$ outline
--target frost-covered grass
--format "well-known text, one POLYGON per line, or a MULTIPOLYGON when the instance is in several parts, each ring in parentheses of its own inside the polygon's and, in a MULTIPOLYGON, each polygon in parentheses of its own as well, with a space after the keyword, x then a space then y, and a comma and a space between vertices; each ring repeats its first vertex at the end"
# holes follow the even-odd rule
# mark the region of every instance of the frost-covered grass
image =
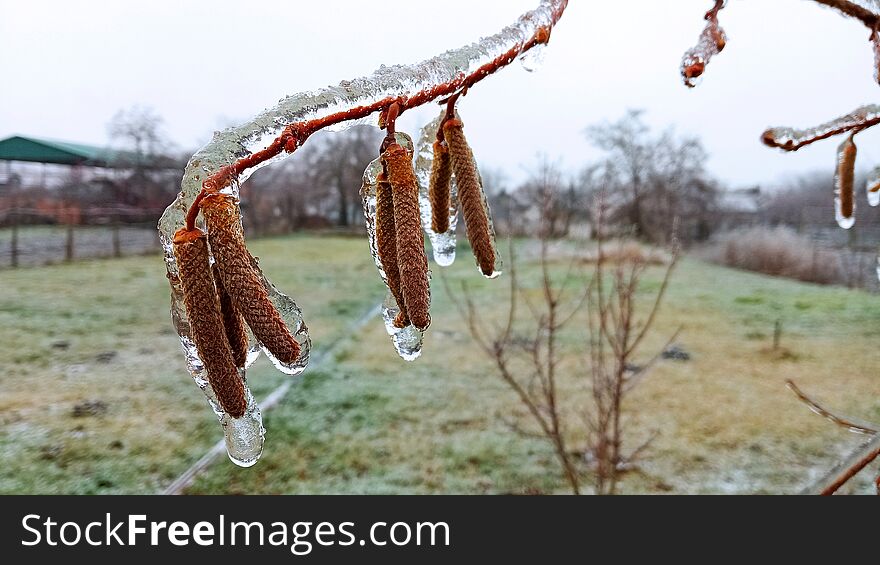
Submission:
MULTIPOLYGON (((630 400, 632 446, 657 429, 660 434, 641 470, 625 477, 623 492, 793 492, 860 440, 811 414, 784 389, 784 379, 794 377, 805 390, 845 412, 880 421, 880 349, 880 296, 776 279, 686 260, 679 266, 655 332, 637 361, 645 361, 678 325, 685 326, 678 342, 693 358, 691 362, 661 361, 630 400), (775 319, 783 322, 782 350, 770 350, 775 319)), ((0 492, 157 492, 220 438, 219 428, 185 371, 167 314, 167 292, 160 257, 100 261, 3 272, 0 302, 0 423, 0 492), (86 400, 102 400, 107 412, 74 418, 73 407, 86 400)), ((411 364, 397 359, 378 320, 365 326, 330 362, 310 371, 277 408, 265 415, 267 438, 263 459, 252 469, 240 469, 222 459, 191 487, 192 493, 565 492, 565 485, 546 444, 514 434, 504 422, 523 414, 518 404, 473 345, 438 281, 433 289, 433 321, 422 358, 411 364)), ((317 350, 338 335, 377 299, 382 292, 363 239, 296 237, 255 242, 253 248, 270 277, 303 305, 317 350)), ((467 280, 487 318, 501 316, 506 279, 482 280, 465 250, 447 275, 452 281, 467 280)), ((283 379, 262 359, 248 378, 261 397, 283 379)), ((524 257, 520 268, 523 280, 536 288, 537 269, 524 257)), ((574 375, 584 365, 575 353, 563 365, 562 371, 574 375)), ((572 353, 579 348, 579 327, 562 339, 572 353)), ((646 291, 659 285, 660 269, 654 266, 645 280, 646 291)), ((578 395, 570 377, 565 385, 573 401, 578 395)), ((568 263, 560 258, 555 269, 561 274, 568 263)))
MULTIPOLYGON (((0 492, 77 493, 156 492, 180 473, 222 435, 203 398, 184 369, 180 346, 170 326, 168 289, 160 256, 114 259, 0 272, 0 464, 0 492), (104 404, 95 415, 73 416, 75 405, 96 400, 104 404)), ((364 240, 293 237, 288 240, 263 240, 252 245, 269 277, 303 304, 317 342, 335 335, 381 294, 364 240)), ((261 359, 249 374, 256 395, 261 398, 284 378, 261 359)))

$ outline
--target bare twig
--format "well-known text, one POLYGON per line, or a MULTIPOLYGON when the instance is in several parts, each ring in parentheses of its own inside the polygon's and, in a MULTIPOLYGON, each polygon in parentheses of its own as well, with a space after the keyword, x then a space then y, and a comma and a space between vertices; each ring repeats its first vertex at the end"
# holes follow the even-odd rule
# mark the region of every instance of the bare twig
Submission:
POLYGON ((880 434, 876 434, 854 451, 818 481, 809 487, 803 490, 801 494, 819 494, 825 496, 833 494, 843 485, 880 455, 880 434))
POLYGON ((877 14, 855 3, 844 0, 814 0, 816 3, 827 6, 838 11, 844 15, 860 20, 869 30, 875 29, 880 23, 880 19, 877 14))
POLYGON ((858 108, 849 113, 817 126, 805 129, 799 129, 784 127, 777 127, 766 130, 761 137, 762 142, 768 146, 788 151, 795 151, 812 143, 845 133, 856 134, 880 123, 880 105, 867 105, 858 108))
MULTIPOLYGON (((569 0, 556 0, 549 4, 551 11, 548 26, 538 27, 533 34, 469 73, 460 73, 452 81, 435 83, 414 92, 401 92, 399 96, 387 97, 368 104, 345 108, 337 112, 314 119, 293 122, 286 126, 281 134, 266 147, 219 169, 208 177, 203 183, 203 192, 216 192, 227 186, 246 170, 251 169, 285 152, 291 153, 303 144, 312 134, 339 123, 361 119, 378 112, 385 113, 392 105, 397 104, 400 112, 426 104, 439 99, 445 103, 449 97, 466 91, 480 81, 513 62, 520 54, 549 41, 552 27, 559 21, 567 6, 569 0)), ((437 61, 429 60, 420 65, 431 70, 437 61)), ((530 12, 520 18, 520 22, 527 22, 535 16, 530 12)), ((194 203, 187 217, 194 217, 198 212, 198 208, 194 203)))
POLYGON ((683 326, 679 326, 661 349, 646 363, 634 374, 626 380, 624 392, 628 392, 633 389, 644 380, 645 377, 649 374, 650 370, 662 356, 663 352, 667 350, 676 340, 683 329, 683 326))
POLYGON ((786 386, 804 403, 815 413, 848 430, 855 433, 870 435, 877 434, 880 429, 880 425, 874 424, 866 421, 837 414, 824 407, 801 390, 791 379, 786 380, 786 386))

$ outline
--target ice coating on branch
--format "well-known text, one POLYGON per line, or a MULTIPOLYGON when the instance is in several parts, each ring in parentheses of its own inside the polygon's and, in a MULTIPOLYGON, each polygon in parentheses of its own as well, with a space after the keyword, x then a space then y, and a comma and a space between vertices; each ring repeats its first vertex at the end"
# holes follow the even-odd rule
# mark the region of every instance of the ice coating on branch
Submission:
POLYGON ((434 261, 440 266, 444 267, 449 266, 454 262, 456 255, 456 227, 458 223, 458 209, 457 186, 453 177, 450 187, 449 229, 443 233, 435 233, 432 228, 432 210, 429 189, 433 158, 433 144, 436 139, 437 130, 445 114, 445 109, 437 118, 423 127, 420 133, 414 165, 420 188, 419 193, 420 213, 422 226, 430 242, 434 261))
POLYGON ((681 72, 685 85, 691 88, 697 86, 699 77, 703 75, 706 67, 712 58, 724 49, 727 39, 724 30, 720 27, 717 17, 717 11, 724 6, 720 4, 706 14, 707 23, 700 36, 696 45, 683 54, 681 65, 681 72))
POLYGON ((869 175, 866 184, 867 199, 870 206, 875 207, 880 205, 880 167, 876 167, 869 175))
POLYGON ((280 291, 271 283, 259 267, 257 258, 253 258, 252 263, 264 286, 268 292, 269 299, 285 323, 300 346, 300 355, 292 364, 286 364, 279 360, 266 348, 262 346, 262 351, 279 371, 292 376, 300 374, 306 367, 309 361, 311 342, 307 327, 304 321, 301 310, 293 299, 280 291))
POLYGON ((874 13, 880 15, 880 0, 847 0, 852 4, 854 4, 874 13))
MULTIPOLYGON (((189 159, 181 184, 181 190, 174 202, 163 213, 158 226, 165 254, 166 268, 171 286, 173 319, 186 353, 187 366, 194 369, 201 364, 192 346, 179 289, 175 289, 177 270, 170 242, 176 230, 184 226, 187 212, 202 188, 202 183, 220 170, 269 146, 289 125, 319 119, 354 108, 369 106, 392 98, 407 98, 431 92, 440 83, 463 85, 464 78, 473 74, 484 65, 512 51, 522 50, 528 40, 543 28, 550 29, 566 7, 568 0, 541 0, 539 6, 496 34, 464 47, 450 51, 418 64, 406 66, 382 66, 370 76, 348 81, 316 91, 304 92, 283 98, 274 106, 262 112, 247 123, 216 132, 211 141, 189 159)), ((252 412, 249 408, 241 423, 233 423, 233 431, 224 425, 231 458, 241 464, 251 464, 259 456, 263 434, 258 410, 252 412)), ((279 292, 263 277, 271 299, 287 322, 298 341, 305 331, 298 309, 291 300, 279 292)), ((415 357, 420 349, 421 335, 400 336, 396 338, 407 355, 415 357)), ((285 158, 289 153, 282 153, 242 172, 235 181, 242 184, 257 169, 285 158)), ((365 123, 373 123, 374 117, 368 116, 328 127, 335 131, 365 123)), ((300 372, 301 367, 280 367, 290 373, 300 372)), ((304 347, 303 358, 308 359, 308 348, 304 347)), ((252 346, 250 362, 256 351, 252 346)))
POLYGON ((547 48, 546 44, 540 44, 519 56, 519 61, 523 69, 529 72, 537 72, 543 65, 545 60, 547 48))
POLYGON ((857 131, 867 126, 880 122, 880 105, 871 104, 859 108, 843 116, 811 128, 803 129, 798 129, 783 127, 769 128, 762 134, 762 140, 766 145, 779 148, 788 151, 794 151, 813 142, 849 131, 857 131))
MULTIPOLYGON (((404 360, 411 361, 419 357, 421 353, 424 333, 411 324, 400 329, 393 323, 399 312, 399 307, 388 285, 387 276, 380 258, 377 241, 376 214, 377 205, 376 200, 377 178, 382 171, 381 157, 378 157, 368 165, 364 173, 362 186, 360 192, 363 204, 370 251, 379 272, 380 276, 388 291, 382 305, 382 316, 385 327, 397 352, 404 360)), ((413 152, 413 143, 410 137, 405 133, 397 132, 395 136, 398 143, 408 151, 413 152)))

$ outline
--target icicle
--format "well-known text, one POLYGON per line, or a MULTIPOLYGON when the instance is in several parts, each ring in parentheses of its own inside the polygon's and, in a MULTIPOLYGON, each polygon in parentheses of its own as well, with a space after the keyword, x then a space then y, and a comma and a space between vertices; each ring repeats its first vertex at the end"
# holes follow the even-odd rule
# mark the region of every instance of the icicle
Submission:
POLYGON ((866 185, 867 200, 870 206, 874 207, 880 205, 880 167, 876 167, 871 173, 868 178, 866 185))
POLYGON ((834 178, 835 194, 834 204, 835 208, 835 218, 839 226, 844 229, 850 229, 855 224, 855 201, 853 192, 854 168, 857 150, 852 137, 850 136, 838 147, 837 156, 837 165, 834 178))
MULTIPOLYGON (((419 357, 421 353, 424 333, 410 324, 400 329, 393 323, 399 312, 399 308, 396 300, 389 289, 382 306, 382 316, 385 327, 397 352, 404 360, 411 361, 419 357)), ((369 243, 370 251, 383 282, 388 287, 387 277, 379 256, 376 238, 376 194, 377 178, 382 171, 381 159, 377 158, 367 166, 364 173, 361 193, 364 209, 364 214, 369 243)), ((397 131, 396 138, 398 143, 408 150, 413 151, 413 142, 407 134, 397 131)), ((427 216, 430 224, 430 209, 427 216)), ((430 175, 430 162, 427 169, 430 175)), ((424 212, 422 211, 423 221, 424 223, 424 212)))
POLYGON ((458 209, 457 186, 453 177, 451 183, 450 194, 449 227, 445 233, 435 233, 432 228, 432 210, 428 190, 432 167, 433 157, 433 146, 440 123, 445 113, 445 109, 437 118, 422 128, 419 139, 415 161, 415 171, 419 180, 420 188, 419 198, 422 226, 430 242, 434 261, 440 266, 444 267, 449 266, 454 262, 456 254, 456 228, 458 221, 458 209))

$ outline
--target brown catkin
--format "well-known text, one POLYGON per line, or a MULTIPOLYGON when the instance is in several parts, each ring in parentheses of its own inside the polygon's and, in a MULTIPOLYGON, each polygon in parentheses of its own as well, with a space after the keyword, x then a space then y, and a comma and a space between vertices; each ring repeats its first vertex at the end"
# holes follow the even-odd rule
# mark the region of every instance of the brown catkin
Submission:
POLYGON ((464 135, 462 122, 457 119, 447 120, 443 127, 443 133, 449 148, 449 152, 458 190, 458 200, 465 222, 468 238, 481 271, 484 275, 489 276, 495 271, 495 250, 491 240, 488 217, 483 202, 483 191, 473 154, 464 135))
POLYGON ((857 148, 851 137, 845 140, 839 149, 837 180, 837 186, 840 203, 840 213, 845 218, 852 218, 854 211, 854 170, 857 148))
POLYGON ((243 382, 239 376, 225 332, 219 302, 209 261, 207 236, 199 229, 189 231, 184 228, 176 233, 173 242, 174 252, 177 263, 187 316, 189 320, 191 336, 206 370, 208 381, 222 409, 233 418, 240 418, 245 412, 247 404, 243 382))
POLYGON ((206 197, 201 204, 201 210, 207 225, 209 243, 219 271, 223 286, 230 297, 233 305, 241 314, 259 342, 276 358, 284 364, 290 365, 298 359, 301 347, 291 334, 282 318, 269 299, 267 291, 252 265, 250 254, 246 248, 236 204, 231 196, 217 194, 206 197))
POLYGON ((224 288, 217 264, 212 266, 212 272, 218 295, 223 324, 236 367, 244 367, 246 362, 249 343, 244 320, 232 302, 231 298, 224 288))
POLYGON ((376 243, 379 257, 385 274, 388 286, 399 308, 399 312, 394 324, 399 327, 405 327, 409 322, 401 289, 400 276, 398 267, 397 242, 392 188, 384 173, 380 173, 377 179, 376 192, 376 243))
POLYGON ((448 149, 445 144, 436 140, 433 145, 433 158, 429 189, 429 196, 432 213, 432 230, 436 233, 444 233, 449 230, 450 186, 452 171, 448 149))
POLYGON ((427 258, 424 247, 424 239, 420 219, 418 196, 418 182, 413 170, 411 157, 405 148, 394 142, 383 152, 382 157, 392 189, 397 245, 397 253, 401 292, 410 321, 417 329, 424 330, 430 325, 429 307, 430 303, 430 295, 427 258))

